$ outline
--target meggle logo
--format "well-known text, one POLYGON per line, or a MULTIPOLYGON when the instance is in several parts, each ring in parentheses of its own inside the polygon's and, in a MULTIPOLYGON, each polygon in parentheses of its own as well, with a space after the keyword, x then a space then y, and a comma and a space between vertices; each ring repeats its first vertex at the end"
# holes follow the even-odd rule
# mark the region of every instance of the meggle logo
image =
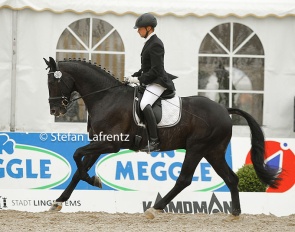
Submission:
POLYGON ((22 144, 17 144, 5 134, 0 134, 0 188, 4 188, 45 189, 52 188, 63 183, 63 182, 67 180, 71 172, 71 167, 67 160, 58 154, 49 150, 34 146, 22 144))
MULTIPOLYGON (((180 150, 164 152, 154 152, 150 155, 140 152, 137 153, 129 150, 122 150, 119 152, 114 154, 110 154, 98 161, 96 168, 96 173, 106 185, 118 190, 129 191, 149 191, 154 190, 161 191, 163 190, 168 191, 174 186, 180 172, 185 153, 185 150, 180 150)), ((193 176, 193 183, 186 189, 190 189, 192 191, 211 191, 222 187, 224 184, 223 180, 217 175, 209 163, 204 158, 199 164, 193 176)))

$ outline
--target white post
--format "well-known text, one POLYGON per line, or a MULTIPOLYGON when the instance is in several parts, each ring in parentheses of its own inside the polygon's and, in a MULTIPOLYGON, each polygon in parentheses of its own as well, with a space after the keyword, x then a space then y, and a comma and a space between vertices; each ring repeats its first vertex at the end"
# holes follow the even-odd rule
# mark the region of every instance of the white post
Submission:
POLYGON ((12 53, 11 80, 11 103, 10 122, 10 131, 13 132, 15 131, 15 115, 16 95, 16 73, 17 53, 17 18, 18 13, 17 11, 13 11, 12 16, 12 53))

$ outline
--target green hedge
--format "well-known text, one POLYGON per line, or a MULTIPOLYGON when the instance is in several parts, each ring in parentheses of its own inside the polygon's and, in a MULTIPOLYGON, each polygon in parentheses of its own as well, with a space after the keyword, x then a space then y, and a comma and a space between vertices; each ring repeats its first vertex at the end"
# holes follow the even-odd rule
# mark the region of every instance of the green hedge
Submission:
POLYGON ((240 192, 265 192, 267 187, 267 185, 263 184, 258 178, 255 172, 254 168, 252 164, 248 165, 245 165, 236 172, 238 173, 236 173, 239 178, 239 182, 238 187, 240 192))

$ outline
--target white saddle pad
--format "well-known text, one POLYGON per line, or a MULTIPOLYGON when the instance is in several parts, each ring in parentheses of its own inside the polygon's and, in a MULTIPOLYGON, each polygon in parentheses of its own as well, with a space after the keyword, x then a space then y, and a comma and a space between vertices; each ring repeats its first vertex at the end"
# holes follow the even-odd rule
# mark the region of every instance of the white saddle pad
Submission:
MULTIPOLYGON (((161 100, 162 108, 162 118, 160 122, 157 124, 158 128, 169 127, 171 127, 175 125, 180 121, 181 115, 181 111, 182 105, 181 98, 177 96, 176 96, 171 99, 161 100)), ((134 107, 134 119, 136 124, 140 126, 145 126, 145 125, 141 123, 137 114, 135 111, 135 105, 134 107)))

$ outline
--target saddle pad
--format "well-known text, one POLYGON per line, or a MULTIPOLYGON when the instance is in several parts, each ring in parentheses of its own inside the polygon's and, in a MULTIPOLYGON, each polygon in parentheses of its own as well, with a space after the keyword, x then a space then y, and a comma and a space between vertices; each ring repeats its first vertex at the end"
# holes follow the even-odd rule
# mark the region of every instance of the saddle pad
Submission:
MULTIPOLYGON (((176 96, 171 99, 169 99, 161 100, 162 108, 162 117, 161 121, 157 124, 158 128, 169 127, 171 127, 175 125, 180 121, 181 115, 181 111, 182 105, 181 98, 177 96, 176 96)), ((134 112, 134 119, 137 125, 140 126, 145 126, 145 125, 141 123, 138 116, 136 112, 134 112)))

